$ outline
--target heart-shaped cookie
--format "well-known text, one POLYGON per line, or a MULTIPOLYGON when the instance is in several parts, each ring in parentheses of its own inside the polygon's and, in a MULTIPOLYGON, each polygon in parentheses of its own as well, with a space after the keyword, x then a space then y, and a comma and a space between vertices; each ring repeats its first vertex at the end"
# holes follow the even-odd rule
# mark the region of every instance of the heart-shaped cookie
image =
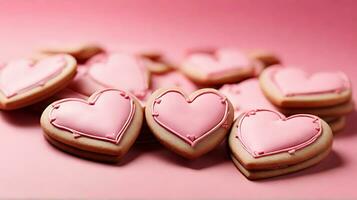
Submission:
POLYGON ((328 154, 332 145, 332 133, 330 128, 324 121, 317 117, 312 115, 302 114, 286 117, 278 112, 270 110, 259 109, 249 111, 239 117, 232 128, 229 138, 229 144, 231 151, 232 157, 240 170, 247 176, 251 178, 257 177, 263 178, 282 174, 298 170, 315 164, 328 154), (278 173, 277 169, 281 169, 280 173, 278 173))
POLYGON ((233 120, 233 113, 232 106, 228 100, 216 90, 212 89, 204 89, 196 91, 189 96, 184 95, 181 89, 162 89, 155 92, 148 101, 146 109, 146 119, 149 126, 154 134, 159 140, 162 143, 170 149, 187 158, 196 158, 211 150, 223 140, 233 120))
POLYGON ((142 58, 144 62, 144 66, 153 74, 161 74, 169 72, 169 71, 173 70, 174 66, 173 62, 164 54, 161 50, 146 46, 140 45, 121 45, 118 47, 118 51, 123 52, 124 52, 138 56, 142 58))
POLYGON ((257 76, 258 77, 264 69, 273 65, 276 65, 281 63, 281 58, 280 60, 279 56, 274 53, 267 50, 261 49, 257 49, 253 50, 249 50, 247 53, 250 58, 257 61, 261 63, 261 64, 256 66, 255 69, 255 76, 257 76))
POLYGON ((330 118, 330 121, 328 123, 331 128, 331 129, 334 134, 334 135, 338 134, 342 131, 343 131, 346 126, 347 120, 346 121, 347 117, 345 116, 341 116, 343 117, 339 117, 331 120, 330 118))
POLYGON ((130 94, 120 90, 112 89, 106 89, 92 95, 87 101, 82 99, 70 98, 57 101, 50 105, 43 113, 41 119, 41 123, 46 135, 50 140, 54 140, 63 144, 83 151, 87 151, 89 155, 95 153, 113 156, 113 159, 116 160, 123 156, 134 142, 139 133, 143 119, 143 111, 137 100, 130 94))
POLYGON ((277 110, 275 106, 265 97, 260 88, 258 79, 253 78, 241 82, 236 84, 227 84, 223 86, 219 90, 222 94, 226 95, 229 100, 230 100, 234 107, 235 118, 236 118, 243 113, 250 110, 257 109, 264 109, 277 110))
POLYGON ((301 69, 289 67, 283 67, 278 65, 269 68, 264 71, 260 77, 261 84, 264 94, 275 104, 282 107, 316 107, 331 106, 346 102, 351 99, 351 89, 350 82, 346 75, 341 72, 319 72, 312 74, 307 73, 301 69))
POLYGON ((195 84, 181 73, 177 71, 173 71, 163 74, 157 75, 153 75, 151 79, 151 87, 153 91, 158 90, 156 89, 164 88, 177 87, 182 89, 186 92, 189 93, 193 92, 198 89, 198 86, 195 84))
POLYGON ((37 61, 26 59, 12 61, 1 65, 0 72, 0 108, 8 110, 20 108, 40 101, 52 95, 66 86, 73 78, 76 72, 76 61, 72 56, 66 55, 58 55, 54 56, 49 56, 37 61))
POLYGON ((287 108, 285 109, 274 106, 266 97, 263 93, 260 86, 258 79, 253 78, 234 84, 226 84, 219 89, 220 92, 227 96, 233 105, 235 110, 235 118, 239 117, 239 115, 249 110, 258 109, 266 109, 279 111, 288 116, 296 114, 310 114, 315 115, 321 117, 329 117, 344 116, 354 110, 354 102, 350 101, 345 103, 334 106, 315 108, 287 108))
POLYGON ((72 89, 78 92, 86 95, 90 95, 94 92, 106 88, 120 88, 130 92, 134 95, 141 100, 145 99, 149 91, 149 80, 150 76, 149 72, 145 69, 144 64, 142 59, 136 56, 128 54, 122 53, 113 53, 109 54, 101 54, 94 57, 87 62, 85 69, 86 69, 82 76, 78 77, 71 85, 72 89))
POLYGON ((198 51, 189 54, 184 61, 180 69, 190 78, 194 81, 200 84, 208 85, 212 85, 228 83, 237 82, 245 78, 250 77, 254 75, 254 68, 256 64, 255 61, 251 60, 248 56, 236 49, 219 49, 213 52, 205 51, 200 52, 198 51))
POLYGON ((283 152, 295 151, 301 148, 303 148, 315 141, 321 134, 322 129, 319 118, 311 115, 295 115, 287 118, 274 111, 266 110, 259 110, 255 111, 253 110, 242 116, 240 120, 237 136, 244 147, 254 158, 283 152))
POLYGON ((108 56, 104 59, 97 63, 93 63, 88 71, 88 75, 96 81, 106 87, 120 87, 125 89, 133 94, 138 97, 144 97, 148 89, 148 81, 149 77, 148 73, 145 69, 143 62, 141 59, 135 56, 127 54, 121 54, 112 54, 108 56))
POLYGON ((97 54, 104 52, 104 50, 100 45, 92 43, 84 43, 72 44, 74 43, 69 44, 65 44, 61 43, 51 44, 41 49, 40 52, 41 53, 45 55, 63 54, 67 54, 71 55, 76 59, 78 63, 84 63, 89 59, 97 54))

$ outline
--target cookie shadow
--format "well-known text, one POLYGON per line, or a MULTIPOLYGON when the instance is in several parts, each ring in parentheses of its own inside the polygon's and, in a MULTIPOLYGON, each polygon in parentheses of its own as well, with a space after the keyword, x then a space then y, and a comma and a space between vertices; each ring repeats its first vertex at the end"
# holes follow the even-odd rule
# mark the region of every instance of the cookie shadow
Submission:
POLYGON ((160 148, 158 143, 156 142, 152 142, 148 143, 135 143, 128 152, 119 163, 114 164, 118 166, 123 166, 133 162, 135 160, 141 155, 146 154, 150 152, 158 150, 160 148))
POLYGON ((285 175, 269 178, 261 180, 258 180, 258 182, 265 183, 263 182, 279 181, 286 179, 300 178, 304 176, 311 176, 315 174, 324 173, 328 172, 329 171, 343 166, 346 164, 344 160, 336 151, 332 150, 330 154, 323 160, 319 163, 313 166, 307 168, 300 171, 285 175))
POLYGON ((357 123, 354 122, 357 122, 357 111, 353 111, 352 113, 347 116, 346 127, 339 133, 337 133, 335 137, 337 138, 341 138, 354 137, 357 135, 356 133, 357 127, 357 123))
POLYGON ((21 127, 32 127, 39 126, 40 124, 40 115, 37 114, 29 111, 25 107, 24 109, 20 109, 11 111, 1 111, 0 114, 1 117, 5 122, 10 124, 14 126, 21 127))
POLYGON ((229 155, 227 150, 227 146, 225 142, 224 142, 218 146, 214 149, 206 154, 198 158, 193 160, 189 160, 178 155, 166 149, 163 149, 166 151, 161 151, 158 155, 160 158, 164 160, 174 164, 180 166, 196 170, 200 170, 212 167, 216 165, 222 164, 226 162, 230 162, 229 155))
POLYGON ((43 137, 45 143, 46 142, 49 148, 52 148, 56 153, 61 154, 69 159, 78 160, 76 161, 84 162, 88 162, 97 164, 101 165, 105 165, 114 167, 119 166, 124 166, 130 163, 138 157, 143 152, 133 147, 129 150, 127 154, 124 155, 122 159, 117 162, 108 162, 89 158, 78 155, 67 150, 62 149, 57 146, 51 142, 45 137, 44 138, 43 137))

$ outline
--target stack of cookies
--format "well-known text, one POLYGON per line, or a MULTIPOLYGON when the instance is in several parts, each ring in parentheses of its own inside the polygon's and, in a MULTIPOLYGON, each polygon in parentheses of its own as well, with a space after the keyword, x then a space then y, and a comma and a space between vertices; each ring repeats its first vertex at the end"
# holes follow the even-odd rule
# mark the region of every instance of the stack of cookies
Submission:
POLYGON ((351 83, 347 76, 341 72, 321 72, 310 74, 298 68, 284 67, 276 65, 265 70, 261 75, 259 79, 262 91, 266 97, 279 111, 288 116, 295 114, 312 114, 318 116, 328 122, 334 132, 338 132, 344 128, 346 123, 346 115, 354 110, 354 104, 352 97, 351 83))
POLYGON ((239 170, 250 179, 257 179, 275 176, 297 171, 318 163, 330 153, 333 138, 332 131, 336 131, 344 127, 345 115, 353 110, 352 92, 349 79, 342 73, 319 73, 308 75, 300 69, 277 66, 266 67, 278 63, 279 59, 272 54, 263 51, 243 52, 239 50, 226 48, 197 50, 189 51, 179 64, 174 64, 160 52, 148 49, 133 49, 125 51, 109 52, 97 45, 79 45, 74 47, 44 49, 35 59, 25 59, 3 63, 0 68, 0 110, 14 110, 29 106, 42 113, 41 122, 45 138, 56 147, 64 151, 83 158, 104 162, 119 162, 136 142, 146 142, 157 141, 173 152, 187 159, 196 159, 213 150, 224 141, 228 140, 231 158, 239 170))
POLYGON ((231 158, 238 169, 249 179, 259 179, 271 177, 294 172, 309 167, 318 163, 326 157, 332 149, 333 135, 328 124, 314 115, 302 114, 287 117, 276 111, 265 109, 256 109, 244 113, 239 116, 232 128, 228 140, 231 158))
POLYGON ((306 107, 292 108, 286 108, 280 107, 276 105, 265 95, 259 82, 259 78, 250 78, 239 83, 231 84, 226 84, 221 87, 219 91, 226 95, 231 101, 234 107, 235 113, 235 118, 237 118, 242 114, 250 110, 257 109, 268 109, 280 112, 287 116, 290 116, 296 114, 310 114, 315 115, 320 117, 329 124, 333 132, 336 133, 340 131, 345 127, 346 123, 346 115, 354 110, 354 105, 353 100, 350 100, 345 103, 340 104, 335 106, 315 108, 306 107))
POLYGON ((233 104, 235 122, 232 127, 228 140, 231 158, 238 169, 249 179, 261 179, 289 173, 309 167, 318 163, 328 155, 332 148, 333 137, 332 133, 336 133, 345 126, 345 116, 355 108, 351 96, 351 87, 349 79, 342 73, 317 73, 310 75, 300 69, 284 67, 275 65, 264 70, 259 78, 250 78, 239 83, 225 84, 219 89, 233 104))

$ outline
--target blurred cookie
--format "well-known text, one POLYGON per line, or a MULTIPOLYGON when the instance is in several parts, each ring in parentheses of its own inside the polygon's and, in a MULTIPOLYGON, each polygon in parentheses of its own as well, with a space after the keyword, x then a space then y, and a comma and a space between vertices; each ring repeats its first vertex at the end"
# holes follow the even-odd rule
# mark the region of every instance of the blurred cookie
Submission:
POLYGON ((262 109, 262 108, 279 111, 288 116, 296 114, 310 114, 318 116, 324 118, 335 118, 340 116, 344 116, 354 110, 354 104, 353 99, 345 103, 327 107, 309 108, 284 108, 278 107, 274 105, 266 98, 261 89, 258 79, 254 78, 240 82, 236 84, 226 84, 218 90, 228 97, 232 103, 235 109, 235 116, 237 117, 243 112, 254 109, 262 109))
POLYGON ((228 83, 234 83, 255 75, 255 68, 258 63, 261 64, 261 63, 251 59, 247 55, 240 51, 236 49, 225 49, 218 49, 211 52, 209 51, 194 51, 189 53, 183 61, 179 69, 193 81, 201 85, 212 86, 228 83))
POLYGON ((345 116, 342 116, 328 122, 329 126, 330 126, 333 133, 335 134, 340 132, 344 129, 346 125, 346 121, 347 121, 345 116))
POLYGON ((72 56, 63 54, 61 55, 51 56, 36 61, 29 59, 24 59, 12 61, 0 65, 0 109, 7 110, 11 110, 21 108, 36 103, 49 97, 67 86, 76 74, 76 61, 72 56))
POLYGON ((170 88, 175 87, 180 88, 184 91, 188 93, 191 93, 198 89, 198 86, 189 79, 184 75, 178 71, 172 71, 167 73, 158 75, 156 74, 151 76, 151 90, 154 91, 161 88, 170 88))
POLYGON ((256 49, 258 50, 250 50, 248 53, 248 55, 251 59, 260 61, 262 64, 260 68, 258 66, 256 69, 256 74, 257 76, 266 68, 273 65, 280 64, 281 64, 281 59, 275 54, 269 51, 260 49, 261 50, 256 49))
POLYGON ((290 115, 299 114, 303 113, 308 114, 316 115, 323 118, 330 118, 330 117, 334 118, 344 116, 352 112, 355 108, 355 104, 353 100, 344 103, 326 107, 308 108, 279 108, 279 111, 286 115, 290 115))
POLYGON ((235 84, 226 84, 222 86, 219 90, 222 94, 226 95, 226 96, 230 101, 234 107, 234 111, 235 119, 243 113, 255 109, 262 109, 279 110, 265 97, 260 88, 259 81, 257 78, 251 78, 235 84))
POLYGON ((347 76, 341 72, 318 72, 313 74, 309 74, 301 69, 292 67, 272 66, 263 71, 259 79, 262 90, 268 99, 277 106, 284 108, 310 108, 334 106, 336 105, 345 103, 351 100, 352 91, 350 82, 347 76))
POLYGON ((149 95, 150 73, 144 66, 143 60, 141 58, 134 55, 123 53, 112 53, 108 54, 100 54, 92 58, 81 68, 80 75, 70 84, 69 88, 75 91, 88 96, 97 91, 107 88, 121 88, 135 95, 138 99, 142 101, 149 95))
POLYGON ((55 44, 45 47, 40 50, 40 53, 47 55, 62 54, 67 54, 71 55, 76 59, 78 63, 83 63, 85 62, 92 57, 97 54, 104 52, 104 50, 100 45, 92 43, 81 43, 79 44, 55 44))
POLYGON ((153 48, 145 46, 135 45, 122 45, 117 49, 121 52, 123 52, 135 55, 143 58, 144 62, 145 62, 145 66, 151 73, 155 74, 159 74, 166 73, 172 70, 173 70, 174 66, 173 62, 160 50, 153 48))

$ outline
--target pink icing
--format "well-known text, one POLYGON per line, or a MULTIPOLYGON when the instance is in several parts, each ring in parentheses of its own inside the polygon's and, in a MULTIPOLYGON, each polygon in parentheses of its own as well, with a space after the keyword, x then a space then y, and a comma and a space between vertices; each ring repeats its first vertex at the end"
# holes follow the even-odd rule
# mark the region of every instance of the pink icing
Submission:
POLYGON ((274 106, 266 98, 262 92, 259 84, 259 80, 255 78, 249 79, 237 84, 228 84, 223 86, 219 91, 225 95, 230 100, 233 105, 235 112, 235 118, 236 118, 243 113, 255 109, 263 109, 276 110, 275 106, 274 106))
POLYGON ((138 57, 133 55, 122 53, 114 53, 106 55, 102 54, 95 57, 88 62, 90 66, 89 65, 88 75, 94 80, 105 87, 111 87, 124 89, 132 93, 140 99, 145 97, 148 91, 148 79, 144 64, 142 60, 138 57))
POLYGON ((80 66, 84 67, 88 67, 89 68, 92 64, 99 63, 104 63, 111 54, 109 53, 102 53, 98 54, 92 57, 88 60, 82 65, 80 66))
POLYGON ((155 121, 166 129, 180 138, 192 146, 194 145, 203 138, 216 130, 220 127, 224 125, 228 115, 228 104, 227 99, 218 93, 211 91, 203 92, 192 98, 185 97, 181 92, 172 89, 165 92, 157 97, 152 106, 152 114, 155 121))
POLYGON ((184 63, 184 66, 188 66, 193 68, 208 75, 218 75, 224 73, 228 73, 231 71, 242 68, 247 68, 252 67, 252 63, 250 59, 243 53, 238 50, 234 49, 219 49, 211 53, 205 51, 201 52, 196 52, 189 55, 184 63))
POLYGON ((154 90, 161 88, 178 87, 184 90, 185 92, 190 93, 198 89, 198 87, 191 81, 182 74, 178 72, 174 71, 175 72, 171 72, 161 75, 153 75, 152 77, 151 84, 151 88, 154 90))
POLYGON ((87 75, 87 74, 89 67, 86 65, 79 65, 77 69, 77 74, 68 86, 68 88, 69 88, 74 91, 84 95, 89 96, 95 92, 98 91, 105 89, 106 87, 100 84, 99 84, 87 75))
POLYGON ((244 114, 242 118, 240 119, 237 133, 237 137, 241 142, 244 148, 255 158, 285 152, 293 153, 297 150, 301 149, 313 143, 322 133, 322 128, 320 119, 313 115, 301 114, 291 116, 287 118, 278 112, 269 110, 253 110, 244 114))
POLYGON ((13 61, 6 64, 0 69, 0 89, 3 94, 8 98, 12 97, 16 95, 30 90, 37 87, 42 86, 47 82, 55 77, 60 74, 66 65, 66 61, 63 56, 50 56, 52 57, 45 58, 37 62, 27 59, 13 61))
POLYGON ((51 120, 51 124, 58 128, 71 132, 75 137, 84 136, 114 143, 118 143, 132 120, 135 110, 135 105, 130 96, 123 91, 114 89, 107 89, 96 93, 91 96, 88 101, 82 99, 70 98, 58 101, 52 104, 52 108, 49 113, 49 119, 51 120))
POLYGON ((275 66, 277 67, 270 68, 269 72, 273 81, 277 86, 283 94, 285 96, 305 95, 312 94, 319 94, 335 92, 340 92, 350 88, 350 84, 348 78, 344 73, 340 72, 320 72, 309 75, 301 69, 289 67, 290 68, 281 67, 275 66))

